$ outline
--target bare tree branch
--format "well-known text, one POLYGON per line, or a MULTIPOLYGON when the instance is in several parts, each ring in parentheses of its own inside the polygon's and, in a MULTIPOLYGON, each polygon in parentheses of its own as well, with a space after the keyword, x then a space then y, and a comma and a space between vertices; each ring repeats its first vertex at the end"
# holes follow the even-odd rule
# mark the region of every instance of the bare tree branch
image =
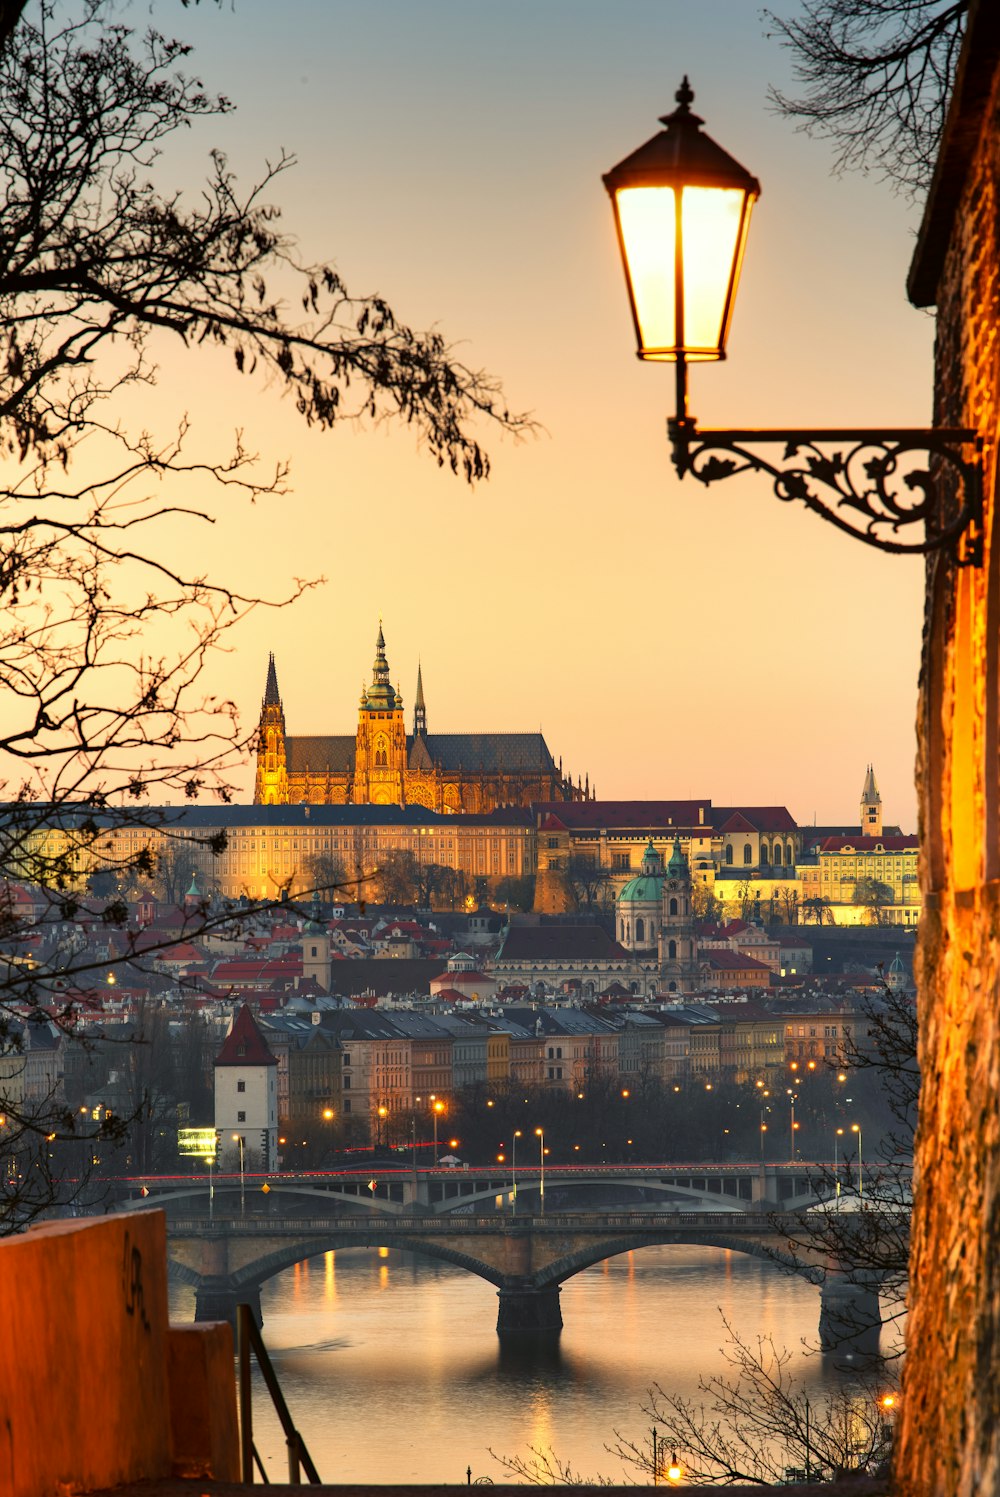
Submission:
POLYGON ((802 90, 796 97, 772 88, 771 97, 778 110, 810 133, 833 141, 837 169, 872 170, 911 196, 921 193, 929 183, 962 39, 968 0, 805 0, 797 14, 783 16, 767 9, 764 14, 781 43, 792 52, 794 72, 802 90))

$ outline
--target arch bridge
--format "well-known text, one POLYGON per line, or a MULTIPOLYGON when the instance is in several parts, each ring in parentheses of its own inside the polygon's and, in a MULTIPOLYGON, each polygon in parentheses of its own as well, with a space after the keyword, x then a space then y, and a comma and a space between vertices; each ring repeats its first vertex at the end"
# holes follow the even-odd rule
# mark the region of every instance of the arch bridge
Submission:
MULTIPOLYGON (((508 1210, 516 1202, 528 1214, 539 1214, 542 1180, 540 1167, 498 1168, 412 1170, 372 1166, 346 1171, 226 1175, 136 1176, 120 1181, 121 1209, 141 1209, 157 1203, 169 1211, 206 1211, 210 1196, 220 1200, 228 1211, 240 1199, 258 1204, 252 1210, 273 1208, 281 1197, 282 1215, 290 1210, 358 1209, 386 1214, 479 1214, 491 1210, 508 1210)), ((631 1166, 546 1166, 544 1182, 547 1202, 558 1210, 632 1209, 644 1211, 666 1210, 793 1211, 804 1209, 830 1196, 833 1172, 830 1166, 797 1162, 793 1164, 679 1164, 631 1166)))
MULTIPOLYGON (((403 1249, 457 1265, 496 1286, 499 1300, 498 1334, 558 1333, 562 1326, 560 1286, 574 1274, 609 1257, 650 1245, 683 1244, 726 1248, 779 1263, 821 1286, 820 1342, 829 1351, 849 1337, 865 1351, 873 1350, 880 1326, 877 1282, 852 1282, 838 1264, 815 1254, 810 1262, 798 1253, 793 1257, 775 1220, 760 1212, 621 1212, 596 1215, 502 1216, 361 1215, 334 1217, 241 1217, 214 1221, 201 1217, 168 1219, 168 1260, 173 1274, 196 1288, 196 1319, 232 1318, 237 1303, 250 1303, 260 1318, 260 1284, 303 1259, 344 1247, 383 1247, 403 1249)), ((788 1222, 801 1233, 804 1223, 797 1215, 788 1222)))

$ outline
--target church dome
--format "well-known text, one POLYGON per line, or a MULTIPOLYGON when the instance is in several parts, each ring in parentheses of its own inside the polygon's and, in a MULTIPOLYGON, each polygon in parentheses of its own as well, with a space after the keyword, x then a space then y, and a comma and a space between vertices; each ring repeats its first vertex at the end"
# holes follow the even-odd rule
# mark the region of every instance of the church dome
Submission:
POLYGON ((659 902, 662 896, 664 873, 662 857, 650 840, 644 852, 640 872, 624 885, 618 897, 618 904, 659 902))
POLYGON ((626 903, 651 902, 658 903, 662 898, 663 878, 662 874, 639 874, 627 882, 623 887, 618 897, 619 904, 626 903))

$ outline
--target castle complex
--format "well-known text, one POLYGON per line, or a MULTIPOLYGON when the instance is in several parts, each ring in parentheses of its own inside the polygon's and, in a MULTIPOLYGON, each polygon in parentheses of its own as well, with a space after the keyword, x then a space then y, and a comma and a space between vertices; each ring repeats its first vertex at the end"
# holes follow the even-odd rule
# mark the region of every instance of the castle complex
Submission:
POLYGON ((535 802, 581 801, 591 798, 589 781, 573 783, 554 760, 541 733, 429 734, 421 671, 418 667, 412 733, 406 733, 402 695, 392 684, 380 624, 371 684, 361 692, 356 735, 288 736, 274 659, 270 658, 260 720, 254 802, 260 805, 284 804, 418 806, 437 812, 485 814, 504 806, 528 806, 535 802))

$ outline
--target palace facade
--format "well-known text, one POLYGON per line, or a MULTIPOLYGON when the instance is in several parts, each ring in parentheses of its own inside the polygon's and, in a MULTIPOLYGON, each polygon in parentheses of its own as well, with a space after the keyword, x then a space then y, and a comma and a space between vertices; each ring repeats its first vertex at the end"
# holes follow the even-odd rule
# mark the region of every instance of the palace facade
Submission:
POLYGON ((287 733, 273 653, 270 658, 260 720, 254 804, 278 804, 416 806, 441 813, 485 814, 504 806, 528 806, 537 801, 580 802, 591 797, 589 781, 573 783, 557 765, 541 733, 429 734, 421 671, 418 667, 412 733, 406 730, 401 692, 392 685, 380 624, 371 684, 362 692, 355 735, 292 736, 287 733))

